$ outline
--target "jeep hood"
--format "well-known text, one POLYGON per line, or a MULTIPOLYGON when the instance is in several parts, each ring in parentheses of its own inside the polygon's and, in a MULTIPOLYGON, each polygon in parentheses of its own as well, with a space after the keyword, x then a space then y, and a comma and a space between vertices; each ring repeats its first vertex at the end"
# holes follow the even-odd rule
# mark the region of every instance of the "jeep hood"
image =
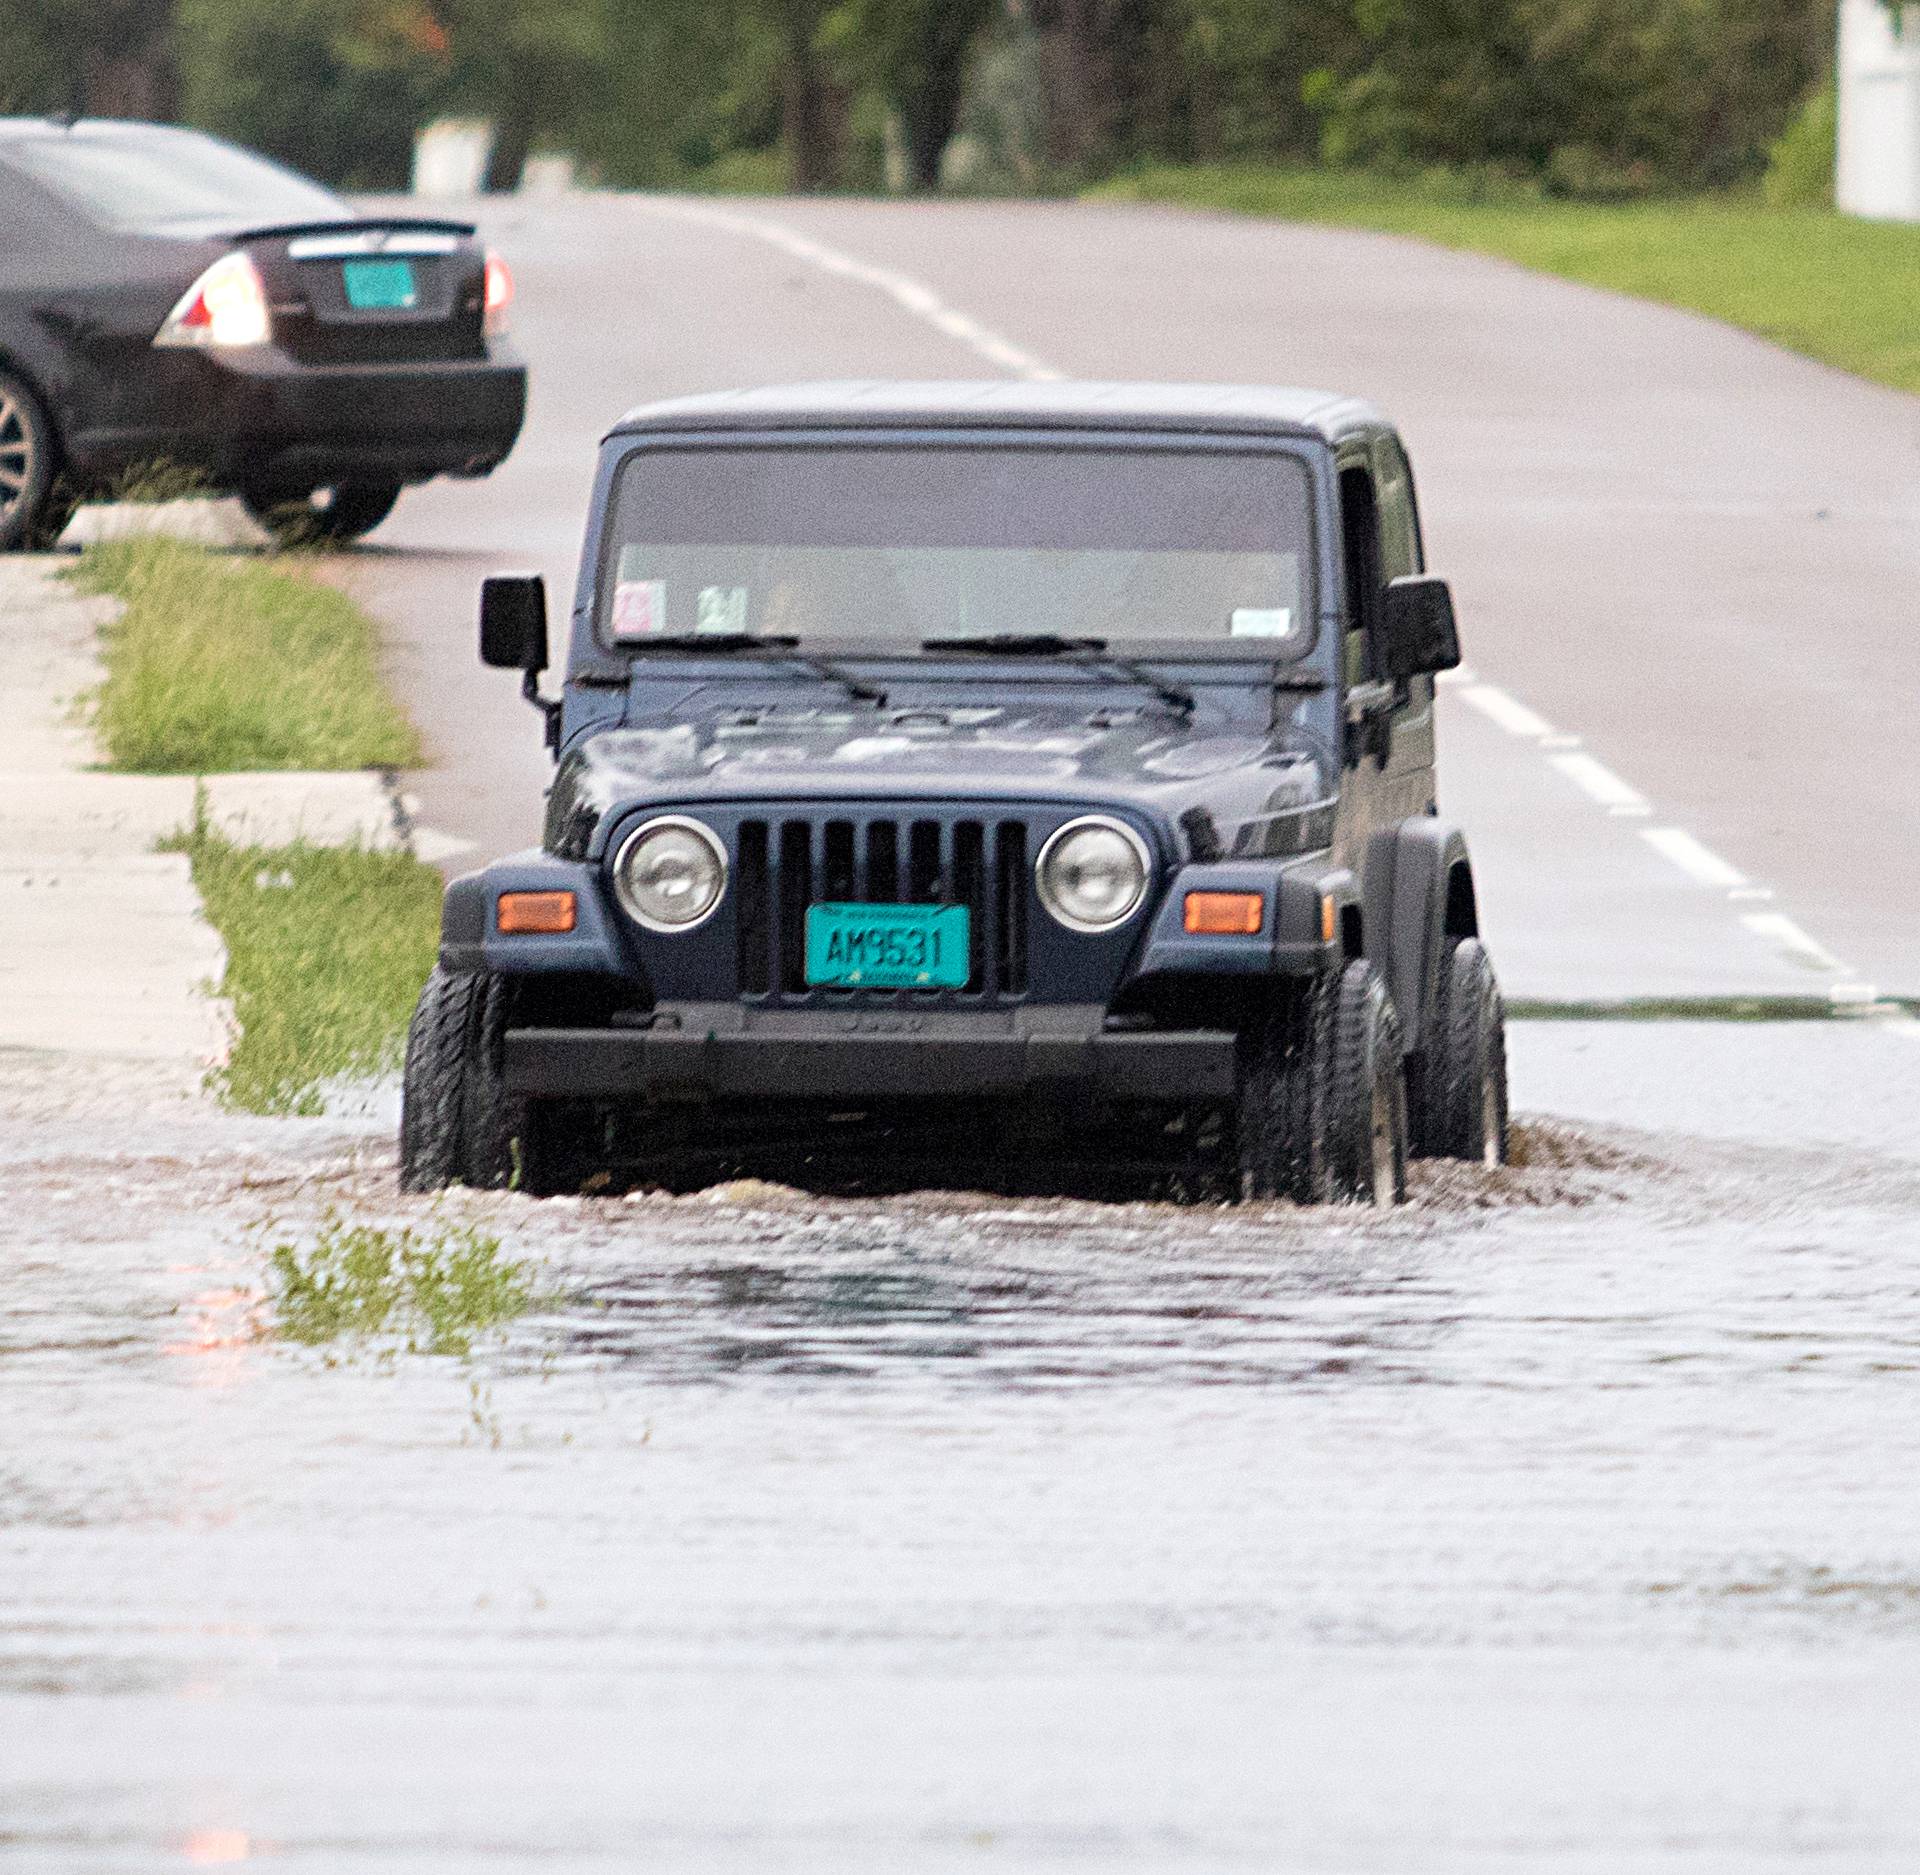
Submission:
POLYGON ((1266 737, 1211 725, 1190 726, 1157 709, 1079 713, 1031 708, 979 707, 926 709, 737 709, 701 719, 598 730, 567 752, 550 795, 546 845, 566 857, 597 856, 609 822, 634 808, 762 801, 785 808, 807 804, 1017 801, 1132 808, 1158 821, 1196 857, 1292 853, 1325 843, 1330 804, 1324 764, 1294 731, 1266 737))

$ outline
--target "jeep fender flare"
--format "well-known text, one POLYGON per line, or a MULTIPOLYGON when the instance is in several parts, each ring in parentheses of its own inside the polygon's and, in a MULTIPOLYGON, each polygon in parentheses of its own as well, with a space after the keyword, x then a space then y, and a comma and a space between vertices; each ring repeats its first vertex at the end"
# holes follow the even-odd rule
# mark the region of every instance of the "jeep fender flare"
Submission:
POLYGON ((1416 1053, 1424 1046, 1445 944, 1453 937, 1478 936, 1477 901, 1465 835, 1454 822, 1423 815, 1377 831, 1369 838, 1364 865, 1364 952, 1384 978, 1398 1016, 1406 1053, 1416 1053))

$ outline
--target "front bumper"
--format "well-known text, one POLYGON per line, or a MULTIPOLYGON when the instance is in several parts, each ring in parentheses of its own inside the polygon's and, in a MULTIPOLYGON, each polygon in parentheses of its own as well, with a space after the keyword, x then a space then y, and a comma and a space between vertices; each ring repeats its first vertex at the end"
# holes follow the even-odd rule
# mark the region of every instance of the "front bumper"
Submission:
POLYGON ((516 442, 526 410, 526 370, 511 356, 401 364, 322 366, 302 365, 269 346, 220 358, 187 351, 152 350, 120 374, 92 421, 66 438, 68 465, 85 481, 100 483, 125 470, 161 460, 198 469, 220 486, 302 491, 350 479, 410 482, 445 473, 482 475, 501 463, 516 442))
POLYGON ((580 1029, 532 1028, 510 1031, 505 1039, 504 1076, 509 1092, 527 1097, 605 1100, 652 1098, 854 1102, 1001 1097, 1048 1091, 1120 1104, 1230 1100, 1236 1089, 1236 1041, 1226 1031, 1110 1032, 1098 1010, 1048 1011, 1044 1023, 1026 1020, 1027 1011, 1000 1017, 943 1014, 786 1011, 753 1015, 722 1005, 656 1012, 648 1026, 580 1029))

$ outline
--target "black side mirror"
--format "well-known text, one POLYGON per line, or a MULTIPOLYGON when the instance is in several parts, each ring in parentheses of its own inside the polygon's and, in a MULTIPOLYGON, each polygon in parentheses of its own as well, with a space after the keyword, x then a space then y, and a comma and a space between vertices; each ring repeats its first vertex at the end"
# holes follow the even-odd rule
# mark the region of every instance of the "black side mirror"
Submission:
POLYGON ((1398 577, 1390 582, 1384 595, 1383 622, 1385 677, 1398 683, 1414 676, 1455 669, 1461 661, 1455 613, 1448 583, 1439 577, 1422 575, 1398 577))
POLYGON ((536 574, 501 574, 483 579, 480 600, 480 656, 485 665, 536 675, 546 669, 548 660, 546 595, 543 576, 536 574))

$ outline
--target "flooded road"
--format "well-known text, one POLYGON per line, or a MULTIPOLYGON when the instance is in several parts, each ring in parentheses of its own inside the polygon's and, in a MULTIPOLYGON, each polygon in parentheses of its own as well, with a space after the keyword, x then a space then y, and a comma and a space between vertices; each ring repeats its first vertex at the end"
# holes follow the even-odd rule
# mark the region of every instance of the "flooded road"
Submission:
POLYGON ((0 1868, 90 1872, 243 1863, 321 1870, 676 1870, 1893 1871, 1920 1866, 1920 1037, 1892 1025, 1523 1025, 1512 1040, 1530 1164, 1429 1174, 1396 1216, 948 1195, 837 1201, 744 1181, 691 1196, 555 1202, 454 1194, 436 1214, 479 1222, 536 1265, 541 1304, 467 1359, 275 1341, 261 1300, 270 1245, 309 1241, 327 1216, 431 1222, 436 1206, 395 1196, 386 1116, 240 1121, 128 1080, 13 1059, 0 1079, 0 1868))

